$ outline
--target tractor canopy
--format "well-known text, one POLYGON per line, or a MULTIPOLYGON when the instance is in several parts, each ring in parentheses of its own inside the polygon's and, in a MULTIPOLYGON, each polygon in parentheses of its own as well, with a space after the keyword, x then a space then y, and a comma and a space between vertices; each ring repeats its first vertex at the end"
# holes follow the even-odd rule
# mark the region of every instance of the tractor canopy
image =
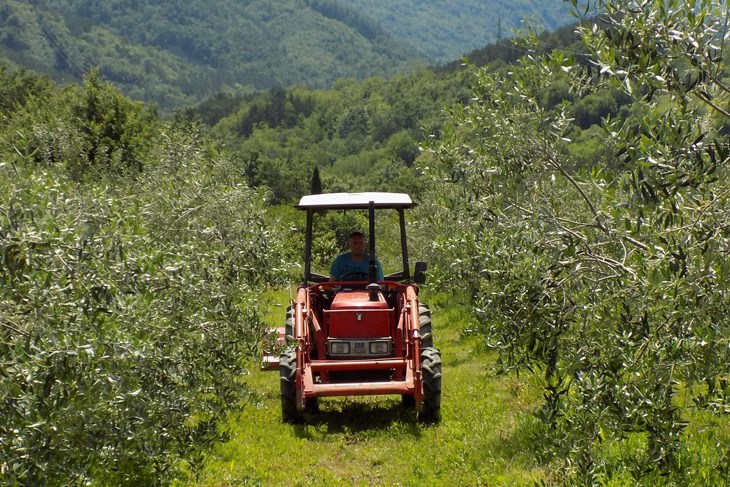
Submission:
POLYGON ((409 208, 415 205, 408 194, 400 193, 369 192, 364 192, 360 193, 336 193, 308 195, 301 198, 297 208, 307 210, 358 209, 368 209, 371 202, 374 204, 375 208, 392 208, 396 209, 409 208))
MULTIPOLYGON (((404 210, 415 206, 409 195, 402 193, 376 192, 363 192, 359 193, 339 193, 319 194, 303 196, 296 208, 307 212, 304 262, 305 266, 303 280, 304 285, 311 282, 325 282, 329 277, 311 272, 312 244, 312 231, 314 214, 322 211, 358 209, 369 211, 368 220, 368 228, 369 254, 374 267, 376 242, 375 231, 375 210, 391 209, 397 212, 399 217, 402 264, 402 271, 386 276, 386 280, 407 281, 411 280, 409 264, 404 210)), ((425 277, 425 263, 417 263, 414 271, 414 281, 418 282, 425 277)), ((369 281, 376 282, 374 272, 370 272, 369 281)))

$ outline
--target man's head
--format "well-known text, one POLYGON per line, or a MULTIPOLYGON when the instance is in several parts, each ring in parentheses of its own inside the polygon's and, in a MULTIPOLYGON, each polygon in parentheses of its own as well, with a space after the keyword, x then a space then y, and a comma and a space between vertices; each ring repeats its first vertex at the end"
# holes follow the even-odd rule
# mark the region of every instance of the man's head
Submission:
POLYGON ((364 234, 358 231, 354 231, 349 234, 348 239, 348 247, 352 255, 358 257, 364 255, 365 251, 365 243, 364 234))

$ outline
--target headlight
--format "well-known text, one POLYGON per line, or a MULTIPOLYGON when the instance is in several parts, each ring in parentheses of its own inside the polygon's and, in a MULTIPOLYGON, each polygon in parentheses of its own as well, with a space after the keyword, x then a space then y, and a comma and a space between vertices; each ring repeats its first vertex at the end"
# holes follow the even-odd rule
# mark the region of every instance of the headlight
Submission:
POLYGON ((342 355, 350 353, 350 342, 330 342, 330 353, 334 355, 342 355))
POLYGON ((389 348, 390 342, 381 341, 379 342, 370 342, 370 354, 375 355, 383 355, 389 353, 389 348))

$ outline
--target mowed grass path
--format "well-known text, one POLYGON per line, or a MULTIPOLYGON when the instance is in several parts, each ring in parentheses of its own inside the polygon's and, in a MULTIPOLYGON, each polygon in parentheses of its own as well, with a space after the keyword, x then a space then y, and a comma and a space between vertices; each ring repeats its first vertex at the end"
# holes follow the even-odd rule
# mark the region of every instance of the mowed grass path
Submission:
MULTIPOLYGON (((513 377, 496 375, 492 369, 493 357, 481 351, 480 340, 475 337, 464 337, 465 315, 455 308, 444 309, 432 305, 435 345, 442 350, 443 367, 442 420, 440 424, 427 426, 417 423, 414 411, 401 408, 400 396, 382 396, 320 399, 320 412, 308 415, 306 425, 289 425, 281 422, 278 372, 253 370, 245 382, 255 391, 256 400, 231 420, 231 440, 213 449, 198 484, 207 487, 248 485, 297 486, 321 485, 404 486, 419 485, 440 486, 528 486, 547 478, 530 453, 528 429, 523 423, 535 403, 526 386, 513 377)), ((283 322, 286 302, 274 305, 283 322)))

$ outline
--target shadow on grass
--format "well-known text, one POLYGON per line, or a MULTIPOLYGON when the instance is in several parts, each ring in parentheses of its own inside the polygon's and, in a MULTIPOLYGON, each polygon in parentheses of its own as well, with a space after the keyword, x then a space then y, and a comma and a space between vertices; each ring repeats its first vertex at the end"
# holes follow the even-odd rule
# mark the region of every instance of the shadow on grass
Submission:
POLYGON ((329 398, 319 400, 319 411, 306 412, 303 423, 294 425, 296 435, 301 438, 314 438, 312 427, 318 432, 316 436, 321 437, 322 434, 352 434, 385 431, 391 432, 396 427, 402 435, 420 437, 424 426, 417 422, 415 409, 402 406, 400 400, 363 401, 356 399, 329 398))

